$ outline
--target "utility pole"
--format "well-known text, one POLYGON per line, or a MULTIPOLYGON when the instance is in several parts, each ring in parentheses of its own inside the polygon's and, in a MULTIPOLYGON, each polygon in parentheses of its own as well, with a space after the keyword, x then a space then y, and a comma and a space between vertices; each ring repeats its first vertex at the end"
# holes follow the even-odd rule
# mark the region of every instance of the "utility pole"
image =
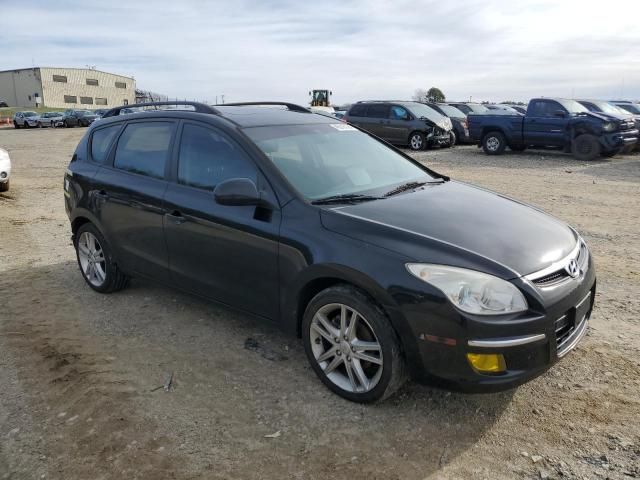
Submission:
POLYGON ((225 96, 223 93, 221 96, 221 100, 222 104, 226 103, 224 101, 225 96))

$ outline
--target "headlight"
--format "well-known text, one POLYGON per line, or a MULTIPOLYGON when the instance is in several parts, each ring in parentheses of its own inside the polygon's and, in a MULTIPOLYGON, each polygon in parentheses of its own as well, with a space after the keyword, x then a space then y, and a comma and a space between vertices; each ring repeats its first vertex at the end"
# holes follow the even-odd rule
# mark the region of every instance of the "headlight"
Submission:
POLYGON ((607 122, 603 124, 603 130, 610 132, 615 130, 617 125, 613 122, 607 122))
POLYGON ((440 265, 426 264, 406 264, 407 268, 411 274, 441 290, 456 307, 465 312, 478 315, 495 315, 513 313, 524 311, 528 308, 527 302, 519 289, 510 283, 491 275, 467 269, 440 265))

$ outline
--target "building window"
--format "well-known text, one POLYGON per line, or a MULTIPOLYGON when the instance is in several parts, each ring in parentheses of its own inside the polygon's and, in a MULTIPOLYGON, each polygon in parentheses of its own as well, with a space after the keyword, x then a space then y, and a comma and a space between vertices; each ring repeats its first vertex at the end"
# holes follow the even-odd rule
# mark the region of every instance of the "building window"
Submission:
POLYGON ((80 102, 81 104, 85 104, 92 105, 93 103, 93 98, 91 97, 85 97, 81 96, 80 98, 80 102))
POLYGON ((99 84, 98 80, 96 79, 91 79, 87 78, 86 80, 86 84, 89 85, 98 86, 99 84))
POLYGON ((126 89, 126 83, 124 82, 115 82, 115 87, 118 88, 126 89))
POLYGON ((64 95, 64 101, 65 103, 69 103, 76 104, 77 102, 77 98, 76 96, 64 95))
POLYGON ((67 77, 62 75, 53 75, 53 81, 56 82, 67 83, 67 77))
POLYGON ((108 103, 106 98, 100 98, 96 97, 95 100, 95 104, 98 105, 107 105, 107 103, 108 103))

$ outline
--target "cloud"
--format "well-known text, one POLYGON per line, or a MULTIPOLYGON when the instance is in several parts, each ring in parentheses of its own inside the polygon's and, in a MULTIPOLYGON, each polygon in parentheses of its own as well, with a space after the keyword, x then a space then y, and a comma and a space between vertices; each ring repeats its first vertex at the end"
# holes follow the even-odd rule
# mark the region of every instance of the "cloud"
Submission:
POLYGON ((261 99, 307 102, 310 88, 328 88, 334 91, 334 104, 369 98, 409 98, 415 89, 439 86, 451 99, 525 100, 533 96, 629 97, 640 98, 640 31, 640 2, 628 0, 618 2, 615 9, 577 0, 526 0, 515 2, 499 0, 470 0, 462 2, 358 0, 318 2, 239 0, 233 2, 153 1, 102 2, 98 6, 79 0, 49 2, 0 0, 3 30, 0 40, 0 70, 34 65, 79 67, 96 64, 99 69, 135 76, 139 87, 176 97, 214 101, 217 95, 225 94, 227 102, 261 99))

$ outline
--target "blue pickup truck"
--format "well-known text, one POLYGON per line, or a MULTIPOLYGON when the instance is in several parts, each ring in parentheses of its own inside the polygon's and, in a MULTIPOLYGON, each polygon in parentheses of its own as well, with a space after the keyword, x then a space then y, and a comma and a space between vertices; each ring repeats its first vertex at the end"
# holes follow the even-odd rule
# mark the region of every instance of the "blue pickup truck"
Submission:
POLYGON ((485 153, 492 155, 502 154, 508 146, 512 151, 522 151, 528 148, 559 149, 571 154, 578 160, 592 160, 600 156, 609 157, 621 152, 624 148, 636 144, 639 133, 632 119, 603 113, 591 112, 577 101, 557 98, 535 98, 530 101, 525 115, 513 115, 469 114, 468 119, 469 133, 472 140, 484 149, 485 153))

